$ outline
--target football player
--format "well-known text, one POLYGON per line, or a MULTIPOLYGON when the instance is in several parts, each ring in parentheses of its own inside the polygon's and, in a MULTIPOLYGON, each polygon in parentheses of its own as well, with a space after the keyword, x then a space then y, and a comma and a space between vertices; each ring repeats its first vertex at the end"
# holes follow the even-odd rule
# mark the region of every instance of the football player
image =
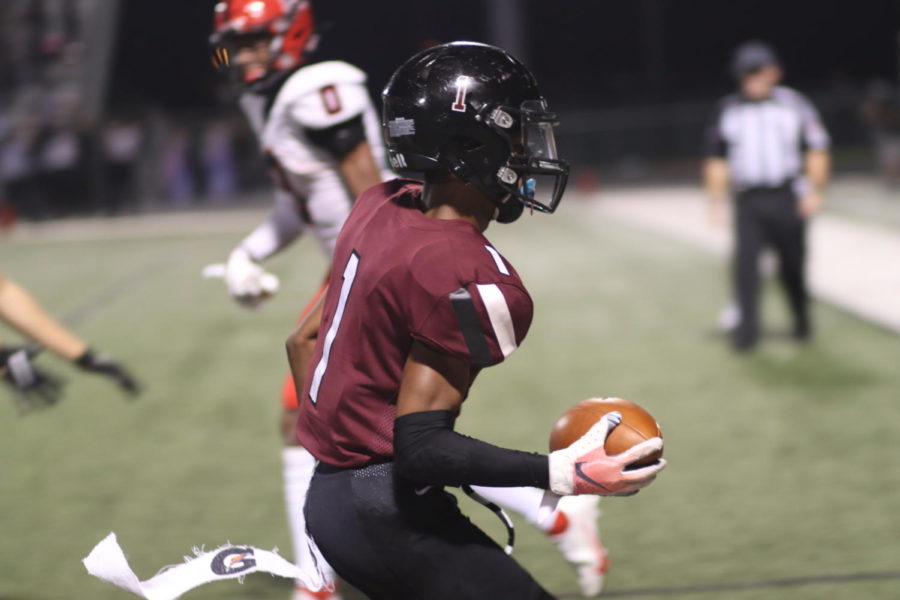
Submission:
MULTIPOLYGON (((290 245, 306 230, 312 230, 325 254, 330 257, 339 230, 355 198, 368 188, 391 176, 377 167, 385 162, 380 128, 365 86, 365 74, 345 62, 333 61, 310 63, 307 58, 317 41, 310 2, 232 0, 218 4, 215 10, 214 60, 231 74, 243 88, 240 104, 258 136, 276 182, 275 205, 270 217, 240 242, 230 255, 223 271, 230 294, 243 306, 256 307, 278 290, 277 277, 263 270, 259 263, 290 245)), ((541 491, 526 489, 478 489, 483 496, 523 514, 528 521, 547 532, 578 571, 581 588, 589 596, 600 591, 607 563, 606 553, 596 534, 597 507, 595 498, 567 498, 556 511, 541 510, 541 491)), ((294 380, 288 375, 283 384, 283 478, 295 556, 297 564, 309 564, 302 505, 315 460, 297 442, 294 432, 297 404, 294 380)), ((316 596, 299 586, 294 597, 298 600, 316 596)), ((318 299, 318 295, 301 314, 302 319, 318 299)))
POLYGON ((411 58, 395 72, 384 92, 383 125, 393 168, 405 173, 425 173, 425 183, 402 178, 373 187, 359 198, 336 243, 328 291, 316 310, 321 312, 321 331, 310 357, 304 325, 287 342, 294 376, 305 379, 296 435, 318 462, 305 503, 309 531, 320 551, 337 572, 373 599, 552 598, 521 566, 464 516, 442 486, 534 487, 558 494, 630 495, 652 482, 665 463, 626 471, 629 464, 662 447, 655 437, 618 456, 606 456, 603 440, 621 418, 610 414, 570 447, 545 455, 503 449, 453 432, 455 420, 479 370, 501 362, 521 344, 532 320, 532 301, 515 270, 482 234, 492 220, 509 224, 527 209, 552 213, 560 201, 569 167, 557 157, 552 127, 555 121, 529 70, 501 49, 468 41, 433 47, 411 58))
MULTIPOLYGON (((343 61, 309 62, 308 56, 317 43, 312 7, 306 0, 229 0, 215 5, 213 37, 214 63, 225 69, 242 89, 239 104, 256 134, 275 186, 274 207, 268 219, 253 230, 230 253, 223 273, 230 295, 244 307, 257 307, 278 290, 278 279, 259 264, 289 246, 307 231, 313 235, 328 259, 353 202, 364 190, 384 180, 389 174, 380 170, 385 161, 378 117, 367 91, 365 73, 343 61)), ((282 428, 286 445, 283 451, 283 479, 295 559, 299 565, 312 563, 306 543, 303 504, 314 460, 296 441, 293 430, 296 419, 296 395, 290 375, 284 382, 282 428)), ((294 594, 295 600, 338 597, 324 592, 318 595, 299 586, 294 594)))
POLYGON ((0 273, 0 319, 40 346, 25 347, 5 345, 0 341, 0 376, 14 389, 20 410, 24 410, 54 404, 61 397, 63 381, 33 364, 34 356, 44 348, 71 362, 82 370, 107 377, 129 395, 134 396, 140 392, 139 384, 126 367, 104 355, 97 353, 47 313, 29 292, 15 282, 0 273))

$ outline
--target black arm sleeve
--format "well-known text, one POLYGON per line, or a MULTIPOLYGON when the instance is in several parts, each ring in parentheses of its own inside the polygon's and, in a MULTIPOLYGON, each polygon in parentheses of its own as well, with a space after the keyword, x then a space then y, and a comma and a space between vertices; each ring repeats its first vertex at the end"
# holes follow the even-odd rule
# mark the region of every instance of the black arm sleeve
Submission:
POLYGON ((327 151, 339 160, 348 154, 359 144, 367 139, 361 114, 351 119, 323 129, 305 129, 307 138, 316 146, 327 151))
POLYGON ((451 411, 440 410, 414 413, 396 418, 394 425, 394 449, 395 471, 398 475, 418 483, 455 486, 467 484, 500 487, 530 486, 545 489, 549 488, 549 470, 548 457, 544 455, 500 448, 479 440, 465 436, 453 431, 454 415, 451 411))

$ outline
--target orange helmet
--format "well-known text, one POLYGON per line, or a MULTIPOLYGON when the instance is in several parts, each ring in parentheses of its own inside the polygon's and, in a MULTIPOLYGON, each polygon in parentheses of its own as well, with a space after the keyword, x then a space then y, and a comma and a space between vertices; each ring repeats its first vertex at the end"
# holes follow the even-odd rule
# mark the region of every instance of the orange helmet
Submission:
MULTIPOLYGON (((211 37, 211 42, 214 47, 213 63, 218 67, 227 68, 231 66, 235 38, 247 35, 268 35, 271 39, 271 59, 268 69, 268 73, 293 69, 304 63, 304 51, 311 50, 315 43, 314 23, 311 5, 308 0, 222 0, 214 8, 214 32, 211 37)), ((246 84, 262 77, 252 77, 249 81, 245 79, 246 84)))

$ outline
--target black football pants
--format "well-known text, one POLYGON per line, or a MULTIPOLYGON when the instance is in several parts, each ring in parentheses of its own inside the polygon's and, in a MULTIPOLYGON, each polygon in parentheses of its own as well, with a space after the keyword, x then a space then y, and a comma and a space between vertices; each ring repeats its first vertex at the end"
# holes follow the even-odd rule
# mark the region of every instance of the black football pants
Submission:
POLYGON ((793 336, 806 340, 811 334, 808 296, 805 278, 806 235, 806 220, 799 215, 797 197, 789 185, 776 188, 757 188, 737 193, 735 200, 736 241, 734 257, 733 282, 741 316, 740 321, 734 332, 733 344, 739 350, 751 349, 759 339, 759 299, 760 283, 759 258, 764 247, 774 248, 779 264, 779 278, 786 294, 794 322, 793 336))
POLYGON ((340 576, 374 600, 554 600, 518 563, 459 511, 454 497, 437 486, 419 494, 413 485, 394 479, 392 462, 352 470, 340 470, 320 464, 313 477, 307 499, 305 512, 309 531, 325 558, 340 576))

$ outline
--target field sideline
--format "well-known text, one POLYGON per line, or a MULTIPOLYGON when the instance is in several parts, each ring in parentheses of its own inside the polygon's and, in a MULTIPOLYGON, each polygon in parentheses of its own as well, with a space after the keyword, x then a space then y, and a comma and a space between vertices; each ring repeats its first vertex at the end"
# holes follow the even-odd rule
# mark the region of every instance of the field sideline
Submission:
MULTIPOLYGON (((711 327, 726 295, 723 264, 699 250, 601 219, 573 203, 552 217, 537 216, 508 227, 494 225, 487 235, 518 269, 536 301, 535 321, 525 345, 504 365, 482 374, 459 420, 461 431, 507 446, 544 451, 550 424, 569 404, 592 395, 619 395, 640 402, 658 418, 665 434, 670 465, 656 484, 634 498, 604 500, 603 533, 612 555, 608 597, 744 599, 896 598, 900 582, 900 456, 897 452, 899 338, 829 308, 816 307, 820 336, 812 346, 798 349, 781 335, 788 322, 779 295, 768 294, 765 313, 771 332, 755 356, 734 357, 711 327)), ((54 409, 18 418, 10 401, 0 404, 0 561, 7 566, 0 580, 0 600, 125 599, 129 595, 87 576, 79 560, 110 531, 115 531, 138 575, 145 579, 202 544, 210 548, 227 540, 291 552, 285 531, 279 474, 278 389, 286 366, 282 341, 326 266, 310 239, 271 262, 282 280, 282 291, 265 310, 245 312, 228 300, 221 282, 200 279, 203 265, 223 260, 239 235, 206 228, 203 233, 58 241, 0 241, 0 268, 32 290, 57 315, 69 313, 107 289, 111 293, 75 328, 98 347, 128 362, 149 386, 146 395, 133 404, 105 383, 82 375, 48 356, 40 361, 69 378, 67 398, 54 409)), ((575 599, 574 577, 547 539, 521 524, 516 555, 552 592, 575 599)), ((209 585, 185 596, 196 600, 287 599, 290 583, 255 574, 242 586, 232 582, 209 585)), ((462 498, 472 518, 500 540, 504 531, 492 514, 462 498)))

